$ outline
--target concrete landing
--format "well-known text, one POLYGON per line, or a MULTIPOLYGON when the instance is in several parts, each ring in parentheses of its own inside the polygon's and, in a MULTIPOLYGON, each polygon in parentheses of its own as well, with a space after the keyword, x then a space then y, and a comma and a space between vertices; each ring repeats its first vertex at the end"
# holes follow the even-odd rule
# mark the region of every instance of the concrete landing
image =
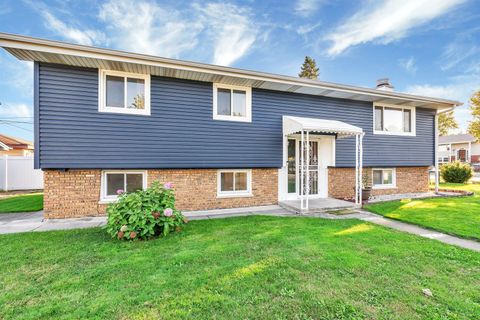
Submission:
POLYGON ((280 202, 279 203, 280 206, 288 210, 298 213, 304 214, 311 213, 320 213, 328 211, 346 209, 353 209, 360 208, 360 205, 356 205, 355 203, 347 201, 331 198, 319 198, 315 199, 309 199, 309 210, 301 209, 301 204, 300 200, 288 200, 280 202))

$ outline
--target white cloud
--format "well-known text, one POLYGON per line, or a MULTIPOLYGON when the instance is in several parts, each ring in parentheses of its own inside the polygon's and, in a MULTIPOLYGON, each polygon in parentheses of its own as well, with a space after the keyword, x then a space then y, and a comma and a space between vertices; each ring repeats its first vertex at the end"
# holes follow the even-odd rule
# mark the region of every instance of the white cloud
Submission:
POLYGON ((95 44, 100 43, 104 40, 104 36, 101 32, 93 30, 82 30, 68 25, 57 18, 50 12, 44 8, 41 11, 45 21, 46 27, 60 35, 67 40, 77 43, 85 45, 91 45, 95 44))
MULTIPOLYGON (((480 47, 472 36, 473 35, 469 32, 458 37, 452 42, 447 45, 444 50, 442 56, 442 63, 441 70, 448 70, 470 58, 478 57, 480 54, 480 47)), ((476 33, 480 30, 475 30, 476 33)))
POLYGON ((296 14, 300 16, 307 17, 311 15, 317 11, 322 1, 318 0, 297 0, 296 4, 294 9, 296 14))
POLYGON ((214 47, 214 52, 213 63, 221 65, 230 65, 243 56, 248 53, 255 42, 258 32, 259 27, 252 18, 251 12, 249 9, 226 3, 209 3, 202 7, 197 4, 193 7, 203 14, 203 20, 209 29, 206 33, 213 39, 214 47))
POLYGON ((410 74, 416 74, 417 68, 416 62, 414 57, 410 57, 407 59, 403 59, 399 61, 399 65, 403 68, 410 74))
MULTIPOLYGON (((0 66, 1 74, 3 75, 0 79, 0 83, 2 86, 9 87, 11 91, 15 92, 17 96, 23 96, 29 98, 33 96, 33 62, 21 61, 15 58, 6 52, 2 52, 0 55, 0 66)), ((4 89, 4 94, 6 93, 4 89)))
MULTIPOLYGON (((3 102, 0 106, 0 111, 2 119, 3 118, 26 118, 31 117, 33 116, 32 107, 26 104, 21 103, 19 104, 3 104, 3 102)), ((24 120, 28 122, 28 119, 24 120)))
POLYGON ((196 19, 191 17, 183 16, 178 11, 170 9, 164 9, 159 5, 153 2, 143 1, 123 0, 115 1, 111 0, 101 6, 99 14, 100 19, 106 23, 109 37, 116 46, 125 50, 169 57, 177 57, 182 53, 192 49, 197 45, 198 41, 197 36, 204 26, 196 19))
POLYGON ((410 30, 428 22, 450 11, 466 0, 386 0, 382 2, 370 1, 358 12, 344 22, 324 38, 333 43, 327 51, 329 55, 334 56, 340 54, 350 47, 372 41, 385 44, 402 38, 406 36, 410 30))
POLYGON ((464 103, 464 105, 455 109, 455 116, 460 126, 460 130, 465 131, 468 126, 468 122, 471 121, 471 116, 469 108, 469 100, 471 96, 475 91, 480 89, 480 78, 478 74, 467 74, 452 78, 448 84, 442 85, 432 85, 430 84, 414 85, 407 87, 405 91, 412 94, 456 100, 464 103))

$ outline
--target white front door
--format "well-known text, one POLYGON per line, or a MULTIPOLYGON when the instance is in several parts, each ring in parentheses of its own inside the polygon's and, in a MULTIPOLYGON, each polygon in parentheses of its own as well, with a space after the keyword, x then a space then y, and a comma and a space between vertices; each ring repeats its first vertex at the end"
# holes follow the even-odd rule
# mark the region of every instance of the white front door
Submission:
MULTIPOLYGON (((310 195, 312 198, 319 197, 328 197, 328 180, 327 167, 334 165, 335 159, 335 136, 316 136, 310 135, 310 163, 304 168, 309 170, 309 175, 310 195)), ((291 200, 299 198, 301 189, 300 167, 301 141, 300 137, 296 136, 286 138, 284 154, 286 161, 285 165, 281 170, 279 188, 279 200, 291 200)), ((303 177, 306 184, 306 172, 303 177)))

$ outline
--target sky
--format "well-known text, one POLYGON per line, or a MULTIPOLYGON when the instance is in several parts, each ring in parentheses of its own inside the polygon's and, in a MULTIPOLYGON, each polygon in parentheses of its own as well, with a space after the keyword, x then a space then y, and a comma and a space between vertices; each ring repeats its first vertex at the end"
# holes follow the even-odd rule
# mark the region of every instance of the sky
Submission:
MULTIPOLYGON (((287 75, 297 76, 305 55, 313 57, 320 68, 320 80, 373 88, 377 79, 388 76, 396 91, 457 100, 466 104, 456 110, 455 116, 460 125, 459 131, 466 131, 470 117, 468 101, 473 92, 480 89, 480 0, 368 0, 344 1, 322 0, 258 1, 163 1, 145 0, 75 1, 71 0, 37 1, 1 0, 0 5, 0 32, 4 32, 155 55, 287 75)), ((31 62, 18 61, 4 50, 0 50, 0 132, 33 140, 33 66, 31 62)))

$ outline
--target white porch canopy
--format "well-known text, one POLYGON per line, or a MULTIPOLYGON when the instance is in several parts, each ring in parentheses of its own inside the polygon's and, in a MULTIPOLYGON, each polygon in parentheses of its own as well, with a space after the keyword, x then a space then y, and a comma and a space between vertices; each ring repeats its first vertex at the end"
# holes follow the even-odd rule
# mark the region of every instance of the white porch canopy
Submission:
POLYGON ((300 191, 301 209, 308 209, 309 204, 310 184, 309 164, 310 162, 310 133, 334 134, 338 139, 351 137, 355 136, 356 141, 355 154, 355 203, 360 205, 362 198, 362 192, 363 150, 363 139, 364 133, 362 128, 343 122, 334 120, 288 116, 283 116, 283 135, 286 136, 293 134, 301 134, 300 169, 300 191))

